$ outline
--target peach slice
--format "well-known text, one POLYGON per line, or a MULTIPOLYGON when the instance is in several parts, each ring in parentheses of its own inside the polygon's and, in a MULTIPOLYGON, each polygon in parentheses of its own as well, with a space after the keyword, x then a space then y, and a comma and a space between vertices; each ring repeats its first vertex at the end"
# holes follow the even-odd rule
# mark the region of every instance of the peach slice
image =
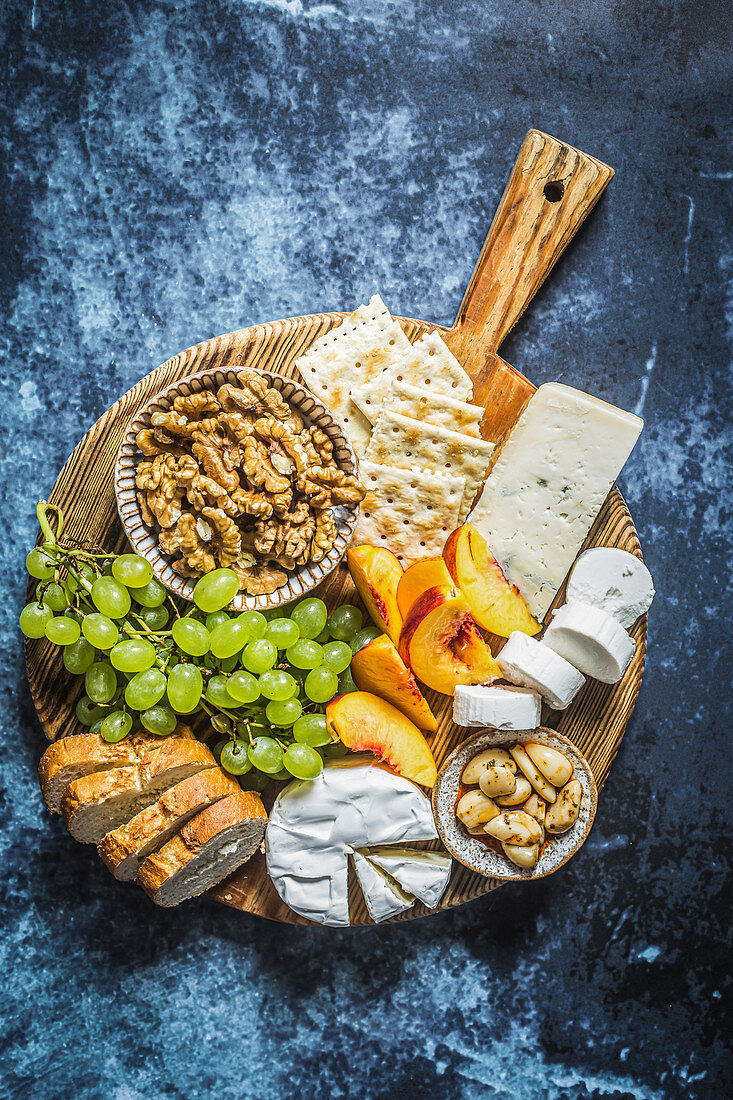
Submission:
POLYGON ((400 613, 404 619, 419 596, 430 588, 441 585, 453 586, 454 580, 447 567, 443 558, 427 558, 412 565, 403 573, 397 588, 397 602, 400 613))
POLYGON ((351 662, 352 677, 360 690, 372 692, 385 699, 408 717, 422 730, 436 731, 438 724, 411 671, 403 662, 394 644, 386 634, 382 634, 356 653, 351 662))
POLYGON ((347 554, 348 567, 355 585, 374 623, 391 637, 394 642, 398 640, 402 622, 396 598, 398 584, 403 574, 403 568, 397 557, 386 548, 362 545, 348 549, 347 554))
POLYGON ((436 764, 431 751, 423 735, 414 723, 388 702, 370 693, 359 691, 340 696, 330 702, 325 709, 328 730, 337 734, 343 744, 355 751, 371 750, 402 776, 429 787, 434 784, 437 774, 436 764))
POLYGON ((471 615, 468 604, 457 588, 440 585, 427 590, 413 605, 403 625, 398 648, 401 657, 423 684, 451 696, 458 684, 484 684, 501 677, 502 673, 471 615))
POLYGON ((453 531, 447 540, 442 554, 450 575, 465 597, 473 617, 480 627, 500 637, 508 638, 514 630, 530 635, 536 635, 542 627, 534 617, 518 588, 508 582, 482 535, 467 523, 453 531))

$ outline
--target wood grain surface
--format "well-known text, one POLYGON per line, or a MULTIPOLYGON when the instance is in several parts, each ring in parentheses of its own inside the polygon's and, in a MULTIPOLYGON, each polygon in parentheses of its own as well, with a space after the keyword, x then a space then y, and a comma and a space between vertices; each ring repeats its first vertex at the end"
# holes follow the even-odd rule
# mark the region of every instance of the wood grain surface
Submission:
MULTIPOLYGON (((499 341, 520 314, 612 176, 611 169, 538 131, 529 131, 455 323, 450 330, 411 318, 399 318, 411 341, 427 331, 440 331, 475 382, 475 398, 487 408, 481 431, 486 438, 499 439, 511 428, 535 387, 496 354, 499 341), (563 191, 546 193, 547 183, 562 182, 563 191), (511 292, 500 289, 511 281, 511 292)), ((148 400, 171 383, 203 369, 230 366, 262 368, 298 378, 294 362, 312 342, 342 320, 344 313, 324 313, 261 324, 208 340, 168 359, 118 400, 84 436, 62 469, 49 500, 65 509, 65 535, 112 549, 120 549, 124 540, 115 505, 113 475, 115 457, 129 421, 148 400)), ((566 735, 587 757, 599 787, 603 784, 620 744, 640 688, 646 649, 646 617, 635 625, 636 654, 621 682, 615 686, 589 681, 568 710, 559 714, 543 708, 542 722, 566 735)), ((49 740, 79 731, 74 709, 84 682, 64 672, 59 649, 42 640, 26 644, 28 679, 39 718, 49 740)), ((238 909, 288 923, 309 924, 281 902, 266 873, 264 857, 258 854, 241 870, 211 892, 212 896, 238 909)), ((585 545, 619 546, 641 557, 639 541, 625 502, 614 487, 606 501, 585 545)), ((428 738, 439 765, 464 737, 451 718, 452 699, 427 691, 429 702, 440 719, 439 729, 428 738)), ((501 883, 478 875, 454 862, 452 880, 439 908, 449 908, 482 895, 501 883)), ((344 562, 317 592, 331 608, 345 601, 360 602, 344 562)), ((349 888, 353 924, 372 923, 353 880, 349 888)), ((419 903, 395 920, 410 920, 431 912, 419 903)), ((275 784, 264 800, 274 798, 275 784)))

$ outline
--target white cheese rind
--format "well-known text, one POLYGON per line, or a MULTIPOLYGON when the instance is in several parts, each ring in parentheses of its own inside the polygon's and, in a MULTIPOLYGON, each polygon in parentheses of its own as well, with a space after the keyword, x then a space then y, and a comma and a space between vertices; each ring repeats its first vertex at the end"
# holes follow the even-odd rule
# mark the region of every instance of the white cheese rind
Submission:
POLYGON ((642 419, 560 383, 546 383, 535 392, 497 457, 480 497, 467 519, 485 538, 509 582, 517 586, 537 618, 544 617, 590 529, 612 485, 627 460, 642 429, 642 419))
POLYGON ((567 588, 567 603, 578 602, 598 607, 610 614, 627 630, 651 605, 655 592, 650 572, 640 559, 626 551, 618 548, 596 547, 582 553, 571 570, 567 588))
POLYGON ((585 682, 583 675, 561 656, 538 641, 519 631, 514 631, 496 658, 504 676, 513 683, 536 690, 554 709, 565 710, 585 682))
POLYGON ((443 896, 450 880, 452 861, 450 856, 436 852, 399 848, 372 850, 367 853, 368 860, 387 873, 408 893, 413 895, 429 908, 435 908, 443 896))
POLYGON ((370 915, 375 923, 379 923, 409 909, 414 905, 415 897, 405 893, 384 874, 360 853, 354 852, 352 856, 357 877, 370 915))
POLYGON ((572 602, 564 605, 553 613, 552 620, 544 635, 543 644, 568 661, 583 673, 604 683, 613 684, 620 680, 633 657, 635 642, 617 621, 602 609, 586 604, 572 602))
POLYGON ((454 691, 453 720, 456 725, 467 726, 488 727, 505 730, 520 730, 533 729, 540 725, 541 702, 537 693, 529 688, 497 685, 458 685, 454 691))
POLYGON ((415 784, 376 765, 343 761, 328 764, 316 780, 291 782, 278 797, 271 812, 266 834, 267 870, 281 898, 299 914, 320 924, 341 925, 349 923, 347 885, 348 868, 347 859, 352 849, 384 844, 435 839, 437 834, 429 799, 415 784))

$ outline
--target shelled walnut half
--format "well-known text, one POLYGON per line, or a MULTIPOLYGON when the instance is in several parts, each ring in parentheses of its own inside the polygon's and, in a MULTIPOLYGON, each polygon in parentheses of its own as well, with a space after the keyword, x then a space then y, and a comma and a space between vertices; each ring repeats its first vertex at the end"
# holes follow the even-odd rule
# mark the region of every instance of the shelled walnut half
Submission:
POLYGON ((186 577, 197 577, 217 567, 233 568, 240 580, 240 590, 253 594, 271 593, 288 581, 288 572, 326 557, 339 535, 333 507, 359 504, 366 492, 361 482, 336 465, 332 441, 318 427, 307 425, 260 372, 245 369, 237 374, 238 385, 227 383, 215 391, 176 396, 171 411, 154 413, 150 426, 138 432, 136 439, 143 456, 135 472, 142 520, 156 531, 161 552, 171 558, 173 570, 186 577))

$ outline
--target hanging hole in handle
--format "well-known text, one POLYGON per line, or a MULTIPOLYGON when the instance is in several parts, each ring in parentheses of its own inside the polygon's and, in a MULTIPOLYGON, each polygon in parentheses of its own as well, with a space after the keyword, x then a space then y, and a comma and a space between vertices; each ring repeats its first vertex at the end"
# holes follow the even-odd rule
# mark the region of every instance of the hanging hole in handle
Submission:
POLYGON ((543 192, 547 201, 554 203, 558 202, 563 198, 565 187, 563 181, 555 181, 549 182, 544 186, 543 192))

